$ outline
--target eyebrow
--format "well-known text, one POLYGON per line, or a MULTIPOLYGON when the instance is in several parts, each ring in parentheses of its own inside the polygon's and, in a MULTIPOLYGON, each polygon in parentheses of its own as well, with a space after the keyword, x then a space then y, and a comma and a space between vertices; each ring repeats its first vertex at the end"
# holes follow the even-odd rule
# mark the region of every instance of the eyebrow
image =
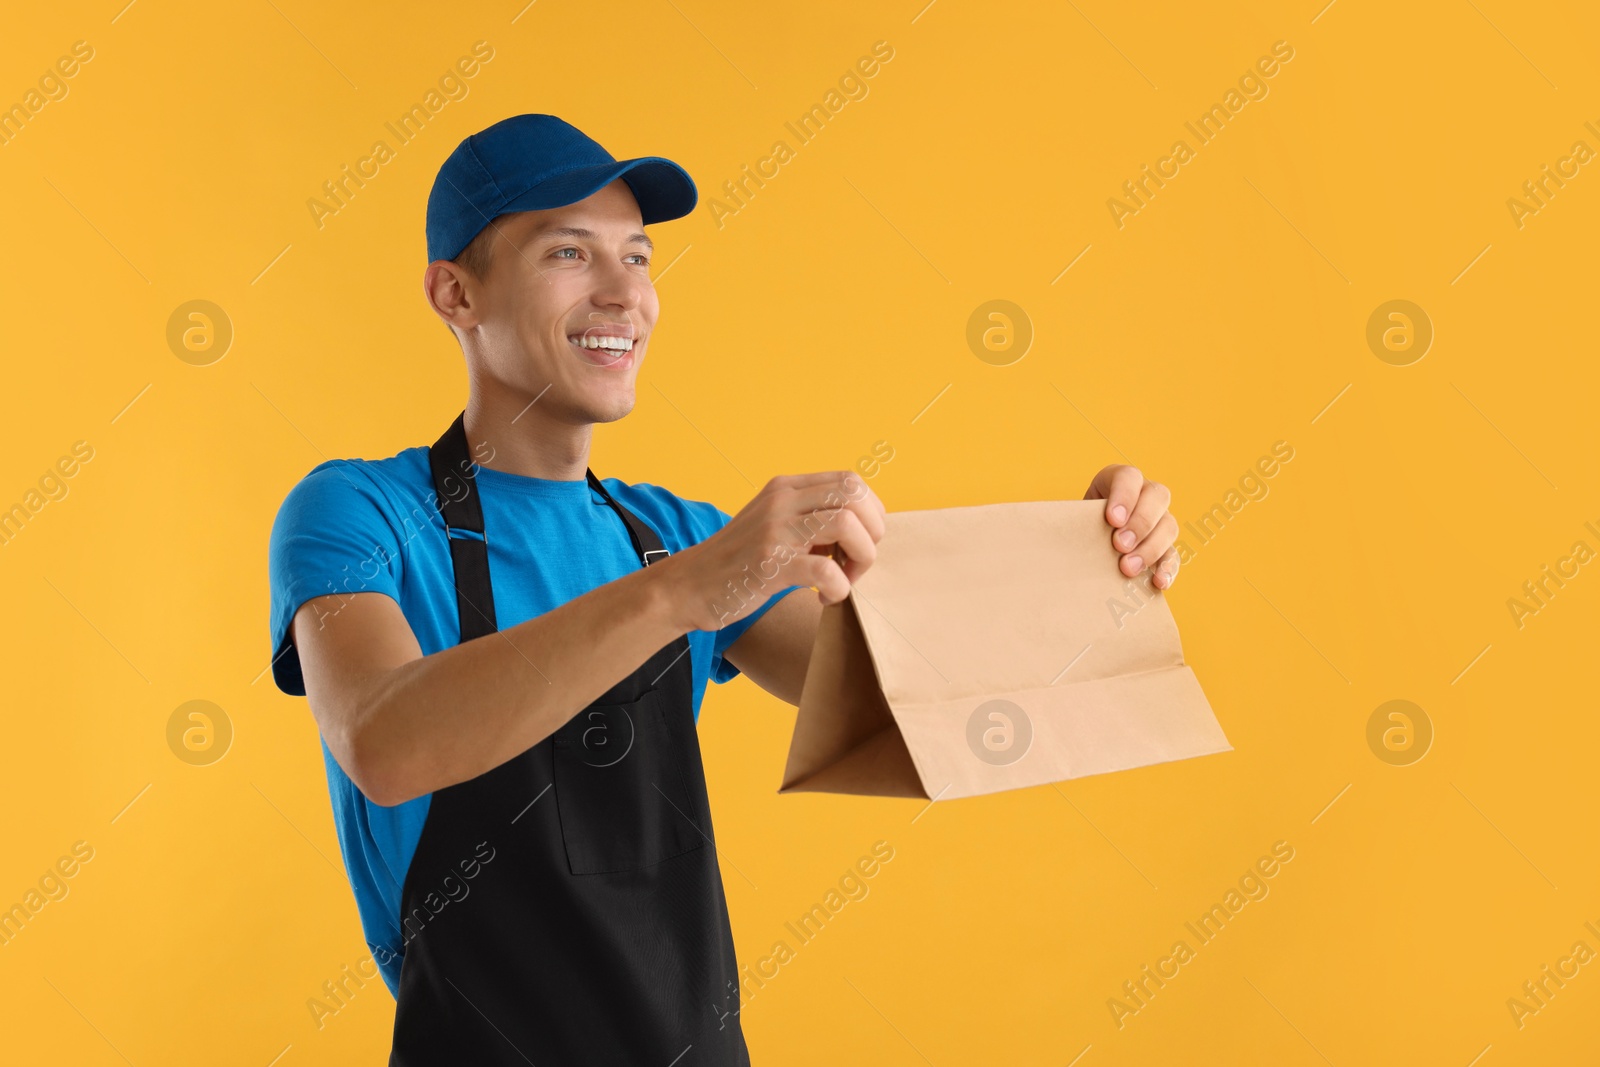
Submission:
MULTIPOLYGON (((548 227, 535 232, 532 239, 559 237, 592 240, 597 239, 598 235, 593 231, 580 227, 548 227)), ((654 252, 654 242, 642 232, 636 232, 625 238, 624 244, 643 244, 649 251, 654 252)))

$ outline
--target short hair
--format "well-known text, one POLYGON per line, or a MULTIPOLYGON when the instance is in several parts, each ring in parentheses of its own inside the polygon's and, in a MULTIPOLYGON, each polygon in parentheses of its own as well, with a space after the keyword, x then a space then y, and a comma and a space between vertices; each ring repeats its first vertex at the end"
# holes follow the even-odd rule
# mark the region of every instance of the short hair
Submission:
MULTIPOLYGON (((455 258, 450 261, 463 268, 480 281, 485 279, 493 263, 493 250, 498 235, 492 221, 482 229, 455 258)), ((460 342, 461 338, 452 324, 444 323, 450 333, 460 342)))
POLYGON ((498 234, 492 221, 482 229, 452 261, 464 268, 481 281, 485 279, 492 265, 494 244, 498 234))

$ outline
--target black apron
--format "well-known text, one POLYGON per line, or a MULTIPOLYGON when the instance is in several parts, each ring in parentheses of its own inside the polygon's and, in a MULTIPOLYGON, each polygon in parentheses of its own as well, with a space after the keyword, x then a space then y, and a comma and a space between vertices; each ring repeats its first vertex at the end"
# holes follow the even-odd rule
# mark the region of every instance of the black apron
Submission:
MULTIPOLYGON (((474 779, 436 791, 402 889, 401 914, 405 940, 390 1067, 445 1067, 449 1065, 749 1065, 740 1023, 737 963, 716 852, 694 715, 689 640, 680 635, 541 743, 474 779)), ((482 509, 469 458, 462 414, 430 450, 430 463, 451 546, 462 642, 496 631, 482 509)), ((586 480, 624 522, 643 566, 667 554, 654 530, 613 499, 591 471, 586 480)))

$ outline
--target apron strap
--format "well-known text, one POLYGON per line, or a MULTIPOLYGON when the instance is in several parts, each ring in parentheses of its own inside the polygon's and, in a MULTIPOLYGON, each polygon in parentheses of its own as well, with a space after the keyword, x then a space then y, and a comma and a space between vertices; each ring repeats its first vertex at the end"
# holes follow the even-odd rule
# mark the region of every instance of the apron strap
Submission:
POLYGON ((589 483, 621 517, 627 527, 636 552, 643 567, 660 560, 669 554, 652 528, 614 500, 597 477, 586 468, 586 476, 589 483))
POLYGON ((435 486, 437 506, 444 518, 454 571, 462 642, 497 631, 482 508, 465 432, 463 411, 429 450, 429 460, 435 486))
MULTIPOLYGON (((435 487, 437 506, 444 519, 454 569, 462 642, 497 631, 482 506, 464 427, 464 410, 429 450, 429 461, 435 487)), ((647 566, 670 554, 654 530, 613 498, 593 472, 586 468, 586 481, 623 520, 642 566, 647 566)))

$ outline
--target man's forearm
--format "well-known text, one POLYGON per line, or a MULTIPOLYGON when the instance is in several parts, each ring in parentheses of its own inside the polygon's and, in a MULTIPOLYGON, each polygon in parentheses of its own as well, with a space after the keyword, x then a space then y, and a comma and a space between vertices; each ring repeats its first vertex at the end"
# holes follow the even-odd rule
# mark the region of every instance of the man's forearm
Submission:
POLYGON ((544 739, 687 629, 670 574, 658 564, 605 584, 534 619, 412 661, 392 671, 372 694, 359 716, 352 744, 380 803, 392 805, 477 776, 500 765, 544 739))
POLYGON ((744 632, 724 653, 724 657, 759 687, 789 704, 799 706, 810 657, 823 608, 814 592, 806 587, 789 592, 744 632))

